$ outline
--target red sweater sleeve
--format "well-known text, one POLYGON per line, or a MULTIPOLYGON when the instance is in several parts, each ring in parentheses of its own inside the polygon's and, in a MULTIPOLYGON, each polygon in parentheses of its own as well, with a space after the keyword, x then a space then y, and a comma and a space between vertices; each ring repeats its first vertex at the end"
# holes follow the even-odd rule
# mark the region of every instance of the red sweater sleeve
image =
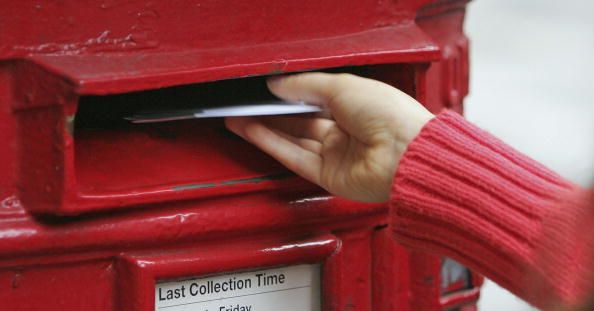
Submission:
POLYGON ((453 112, 445 112, 429 122, 408 148, 400 162, 394 181, 390 205, 393 233, 401 243, 411 248, 453 258, 463 263, 536 306, 546 308, 556 304, 574 304, 583 300, 592 289, 594 264, 592 257, 594 246, 594 219, 591 193, 574 185, 483 131, 470 124, 453 112))

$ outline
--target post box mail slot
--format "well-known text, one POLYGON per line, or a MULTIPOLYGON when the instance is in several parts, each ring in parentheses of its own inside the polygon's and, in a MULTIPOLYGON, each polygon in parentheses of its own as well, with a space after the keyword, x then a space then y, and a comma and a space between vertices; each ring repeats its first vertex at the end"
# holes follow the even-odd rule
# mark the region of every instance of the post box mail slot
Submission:
POLYGON ((147 91, 105 96, 85 96, 80 99, 74 122, 74 165, 77 188, 82 197, 94 198, 95 204, 104 206, 184 199, 270 189, 303 187, 304 183, 296 178, 275 161, 226 130, 221 119, 202 119, 161 123, 134 124, 124 119, 136 113, 167 108, 173 110, 205 108, 223 105, 252 103, 274 98, 267 90, 263 78, 245 78, 147 91))
MULTIPOLYGON (((128 207, 150 203, 193 199, 274 189, 295 190, 313 188, 310 184, 292 174, 275 161, 226 130, 221 119, 207 119, 159 123, 134 124, 124 119, 139 112, 163 109, 180 109, 214 107, 218 105, 242 104, 275 98, 265 86, 265 76, 257 76, 107 95, 73 95, 66 91, 65 105, 43 105, 39 107, 24 107, 17 110, 17 121, 22 134, 20 138, 21 156, 25 159, 20 168, 20 187, 26 208, 39 213, 76 214, 95 210, 128 207), (52 130, 34 130, 46 127, 52 130)), ((414 96, 417 90, 416 81, 423 73, 416 64, 389 64, 330 68, 335 72, 351 72, 381 80, 396 85, 414 96)))
MULTIPOLYGON (((248 4, 242 1, 196 3, 184 0, 172 7, 168 2, 96 4, 81 9, 73 2, 48 7, 28 1, 21 6, 7 6, 3 12, 3 21, 14 26, 0 47, 0 57, 11 59, 4 72, 10 77, 11 95, 9 104, 14 114, 16 155, 16 188, 25 208, 34 213, 72 215, 95 211, 262 189, 299 187, 303 183, 245 144, 225 135, 216 121, 130 127, 113 123, 98 125, 92 120, 104 106, 103 115, 112 119, 122 112, 146 103, 148 98, 159 99, 158 106, 178 104, 179 97, 233 95, 262 95, 263 80, 246 77, 343 67, 385 65, 371 76, 399 86, 417 97, 425 92, 424 72, 431 62, 440 60, 440 46, 414 22, 417 10, 426 1, 310 1, 306 2, 259 0, 248 4), (47 15, 48 25, 29 25, 31 32, 17 33, 22 20, 37 20, 37 13, 47 15), (85 25, 64 28, 56 16, 69 15, 72 22, 79 21, 85 25), (113 24, 91 26, 93 20, 111 20, 113 24), (212 82, 238 78, 235 82, 212 82), (236 89, 246 83, 239 94, 236 89)), ((200 97, 187 103, 200 104, 200 97)))

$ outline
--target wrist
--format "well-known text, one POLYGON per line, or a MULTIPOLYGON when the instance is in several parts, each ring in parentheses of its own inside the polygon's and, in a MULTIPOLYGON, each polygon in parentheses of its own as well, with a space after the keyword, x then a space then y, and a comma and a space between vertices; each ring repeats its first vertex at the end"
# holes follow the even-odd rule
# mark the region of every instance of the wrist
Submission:
POLYGON ((411 116, 406 124, 406 126, 403 130, 401 139, 403 143, 407 145, 411 143, 420 133, 427 123, 429 123, 435 116, 430 112, 423 107, 420 107, 419 111, 411 116))
POLYGON ((406 114, 406 119, 403 119, 401 114, 400 126, 395 133, 395 143, 397 162, 402 156, 408 147, 408 146, 421 132, 425 125, 431 121, 436 116, 418 104, 414 112, 406 114))
POLYGON ((403 113, 401 109, 395 113, 397 118, 394 122, 394 124, 399 125, 394 132, 394 137, 391 151, 386 152, 385 155, 390 160, 386 160, 389 164, 385 172, 387 173, 385 182, 385 192, 382 196, 382 199, 388 200, 393 184, 393 180, 401 160, 408 147, 422 131, 422 130, 435 116, 418 103, 415 101, 416 105, 412 106, 413 110, 408 113, 403 113))

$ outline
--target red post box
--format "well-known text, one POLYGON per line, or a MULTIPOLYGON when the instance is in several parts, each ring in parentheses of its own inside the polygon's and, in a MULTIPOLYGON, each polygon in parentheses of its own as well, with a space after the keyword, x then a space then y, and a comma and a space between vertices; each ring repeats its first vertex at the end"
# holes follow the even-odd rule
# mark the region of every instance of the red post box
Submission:
POLYGON ((298 310, 474 310, 482 278, 451 260, 406 251, 393 240, 387 225, 388 206, 381 204, 364 204, 333 197, 287 171, 281 165, 225 130, 220 120, 131 125, 122 118, 137 111, 162 107, 181 108, 209 99, 236 102, 270 97, 263 82, 268 75, 313 70, 351 72, 388 82, 412 95, 435 112, 445 107, 460 110, 468 88, 468 42, 462 30, 466 1, 401 0, 253 1, 122 1, 5 1, 0 6, 0 183, 0 310, 166 310, 235 311, 298 310))

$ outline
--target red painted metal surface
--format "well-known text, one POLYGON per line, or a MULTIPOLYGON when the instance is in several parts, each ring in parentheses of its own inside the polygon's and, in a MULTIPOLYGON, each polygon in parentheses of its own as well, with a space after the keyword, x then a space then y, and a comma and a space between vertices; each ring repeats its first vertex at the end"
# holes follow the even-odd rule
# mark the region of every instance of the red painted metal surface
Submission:
POLYGON ((2 310, 154 310, 154 282, 166 279, 304 263, 322 263, 323 310, 473 310, 482 278, 473 274, 469 288, 442 296, 440 277, 441 259, 427 254, 412 254, 392 240, 387 223, 387 205, 363 204, 333 197, 291 174, 272 159, 225 131, 220 120, 183 122, 157 125, 131 126, 120 122, 125 113, 153 106, 175 106, 187 100, 230 95, 229 100, 267 96, 262 76, 309 70, 349 71, 384 81, 407 91, 434 112, 446 107, 459 110, 468 91, 468 42, 461 29, 466 1, 405 0, 401 1, 271 1, 92 1, 84 4, 79 1, 42 2, 0 0, 0 199, 0 301, 2 310))
POLYGON ((396 243, 392 237, 389 229, 386 227, 375 230, 372 243, 373 284, 372 297, 372 302, 373 310, 382 311, 394 311, 392 310, 406 311, 413 310, 409 304, 410 294, 410 281, 412 276, 410 272, 410 267, 413 263, 406 249, 396 243))

